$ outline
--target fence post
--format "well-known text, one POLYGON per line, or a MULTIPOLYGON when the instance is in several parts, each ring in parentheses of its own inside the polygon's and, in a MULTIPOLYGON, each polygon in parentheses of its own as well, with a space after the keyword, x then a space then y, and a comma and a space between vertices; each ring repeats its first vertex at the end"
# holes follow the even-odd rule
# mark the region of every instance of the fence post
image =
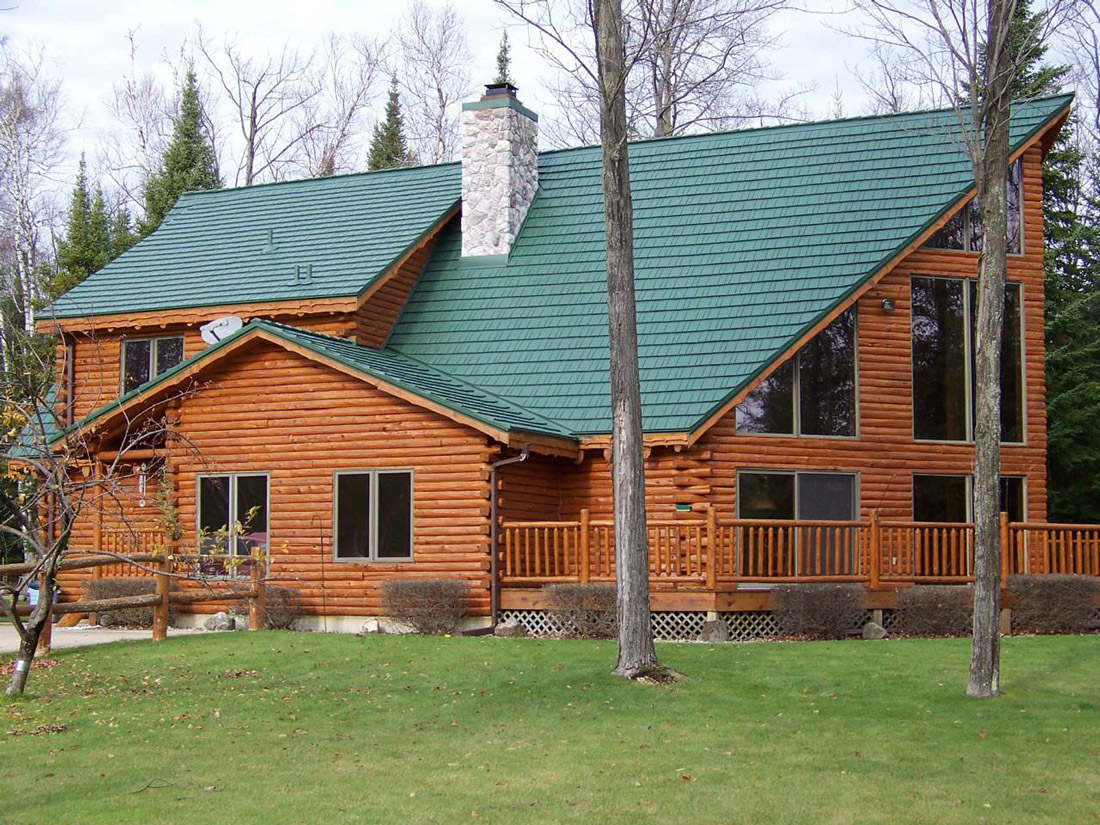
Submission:
POLYGON ((1003 587, 1009 573, 1009 517, 1007 512, 1001 511, 999 516, 1000 520, 1001 581, 1003 587))
POLYGON ((590 512, 587 508, 580 511, 580 562, 579 579, 580 583, 585 584, 589 582, 590 574, 590 512))
POLYGON ((154 607, 153 624, 153 641, 162 641, 166 639, 169 621, 170 601, 170 579, 168 575, 170 568, 170 562, 167 552, 163 552, 156 564, 157 571, 155 575, 155 592, 159 599, 154 607))
POLYGON ((50 655, 52 644, 52 631, 53 617, 52 612, 53 608, 54 594, 47 591, 45 577, 44 575, 39 578, 39 599, 47 599, 47 611, 45 621, 42 627, 37 648, 37 655, 44 657, 50 655))
POLYGON ((265 623, 266 592, 265 583, 265 572, 262 567, 263 556, 254 552, 250 569, 249 616, 249 631, 262 630, 265 623))
POLYGON ((708 590, 713 591, 717 590, 717 523, 714 505, 708 505, 707 514, 706 585, 708 590))
POLYGON ((870 514, 869 543, 869 588, 873 590, 880 589, 880 579, 882 563, 881 528, 879 522, 878 509, 871 509, 870 514))

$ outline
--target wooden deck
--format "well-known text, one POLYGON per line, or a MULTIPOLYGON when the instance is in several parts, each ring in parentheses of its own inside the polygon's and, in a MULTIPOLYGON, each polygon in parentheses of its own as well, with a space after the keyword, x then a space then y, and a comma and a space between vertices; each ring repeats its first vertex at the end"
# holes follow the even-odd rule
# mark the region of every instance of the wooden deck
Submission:
MULTIPOLYGON (((881 521, 874 515, 864 522, 806 521, 718 520, 711 512, 705 519, 648 521, 651 583, 711 591, 736 589, 739 585, 811 582, 860 582, 872 589, 890 589, 917 584, 963 584, 973 581, 973 524, 881 521)), ((554 582, 614 581, 614 530, 612 522, 591 520, 584 512, 578 521, 511 521, 503 523, 500 535, 500 568, 502 585, 527 588, 554 582)), ((1011 523, 1001 515, 1002 574, 1073 574, 1100 576, 1100 525, 1075 525, 1040 523, 1011 523)))

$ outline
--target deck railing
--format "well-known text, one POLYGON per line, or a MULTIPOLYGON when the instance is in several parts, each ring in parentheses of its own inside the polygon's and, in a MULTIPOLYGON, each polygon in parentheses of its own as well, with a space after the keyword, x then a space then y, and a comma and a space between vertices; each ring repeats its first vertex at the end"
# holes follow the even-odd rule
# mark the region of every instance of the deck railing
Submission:
MULTIPOLYGON (((648 531, 651 581, 697 584, 709 589, 740 583, 822 582, 862 582, 874 588, 910 583, 965 583, 974 580, 974 532, 972 523, 879 521, 876 515, 861 521, 769 520, 718 520, 711 510, 705 519, 649 520, 648 531)), ((592 520, 585 511, 576 521, 502 522, 499 544, 501 579, 506 583, 531 585, 540 583, 606 581, 614 580, 614 527, 611 521, 592 520)), ((1100 525, 1067 525, 1043 523, 1011 523, 1001 514, 1002 575, 1023 573, 1100 575, 1100 525)))
MULTIPOLYGON (((126 529, 102 530, 98 538, 99 546, 92 551, 98 553, 125 556, 135 556, 163 553, 165 548, 164 532, 156 528, 134 530, 126 529)), ((115 564, 99 566, 92 569, 95 578, 142 578, 155 576, 151 569, 124 561, 115 564)))

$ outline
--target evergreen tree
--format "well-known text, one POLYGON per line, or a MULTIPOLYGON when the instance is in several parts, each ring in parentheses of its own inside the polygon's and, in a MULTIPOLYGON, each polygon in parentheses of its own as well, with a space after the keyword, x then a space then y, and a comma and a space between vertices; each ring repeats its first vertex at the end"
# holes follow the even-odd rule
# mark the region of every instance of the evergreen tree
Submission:
POLYGON ((64 238, 57 242, 57 270, 46 281, 47 297, 52 300, 64 293, 106 264, 110 259, 108 232, 108 217, 101 191, 97 186, 94 200, 89 192, 85 158, 82 154, 70 202, 64 238))
MULTIPOLYGON (((1100 441, 1094 436, 1100 429, 1100 346, 1095 332, 1100 326, 1100 206, 1087 193, 1097 191, 1084 183, 1089 172, 1084 154, 1074 140, 1073 115, 1047 154, 1043 166, 1043 206, 1045 254, 1045 319, 1048 432, 1049 518, 1075 522, 1100 521, 1100 441)), ((1042 15, 1030 12, 1030 0, 1018 0, 1012 35, 1017 54, 1025 47, 1030 51, 1020 59, 1013 91, 1013 98, 1032 98, 1059 93, 1071 67, 1046 64, 1046 49, 1037 36, 1043 24, 1042 15)))
POLYGON ((131 248, 138 241, 138 235, 132 224, 132 218, 129 210, 121 206, 115 213, 110 228, 110 256, 112 260, 131 248))
POLYGON ((392 77, 384 120, 375 127, 369 152, 368 167, 371 171, 402 166, 410 165, 411 159, 405 140, 403 126, 403 117, 401 113, 397 78, 392 77))
POLYGON ((495 83, 507 83, 515 85, 511 74, 510 57, 510 45, 507 31, 505 30, 502 35, 498 52, 496 58, 497 74, 493 81, 495 83))
POLYGON ((221 182, 212 145, 204 128, 203 108, 194 71, 188 71, 181 91, 177 112, 173 120, 172 136, 162 158, 158 171, 150 177, 145 186, 145 217, 140 227, 141 236, 147 235, 159 225, 182 193, 191 190, 204 190, 221 188, 221 182))

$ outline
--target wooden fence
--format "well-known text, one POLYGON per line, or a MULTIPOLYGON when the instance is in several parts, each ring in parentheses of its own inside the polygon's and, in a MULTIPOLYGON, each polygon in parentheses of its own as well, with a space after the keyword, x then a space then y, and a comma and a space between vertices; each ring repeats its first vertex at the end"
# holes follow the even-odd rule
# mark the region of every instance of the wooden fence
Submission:
MULTIPOLYGON (((718 520, 711 510, 705 519, 649 520, 648 525, 650 575, 653 582, 672 581, 714 589, 720 584, 802 582, 862 582, 875 589, 910 583, 965 583, 973 580, 974 558, 973 524, 900 521, 880 521, 875 513, 865 521, 776 520, 718 520)), ((505 521, 501 527, 498 549, 502 582, 507 584, 532 585, 554 582, 610 581, 614 579, 614 523, 594 520, 584 510, 577 521, 505 521)), ((1019 573, 1100 575, 1100 525, 1068 525, 1044 523, 1009 523, 1005 513, 1001 518, 1002 573, 1007 576, 1019 573)))

